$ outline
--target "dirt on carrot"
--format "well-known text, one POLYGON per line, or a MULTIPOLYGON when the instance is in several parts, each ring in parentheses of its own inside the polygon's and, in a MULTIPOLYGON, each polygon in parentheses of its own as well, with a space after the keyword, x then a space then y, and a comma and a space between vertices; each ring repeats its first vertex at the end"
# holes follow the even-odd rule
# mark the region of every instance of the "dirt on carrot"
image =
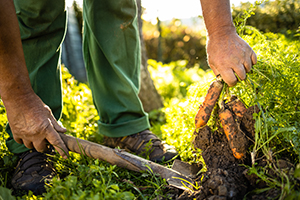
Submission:
POLYGON ((230 110, 234 113, 234 115, 238 117, 238 119, 241 119, 247 110, 247 109, 243 103, 235 96, 232 96, 229 102, 226 104, 230 110))
POLYGON ((202 186, 200 190, 196 192, 191 194, 187 192, 178 199, 195 199, 199 200, 210 199, 219 199, 223 200, 230 199, 241 199, 247 192, 248 186, 249 188, 249 183, 243 173, 246 169, 246 167, 240 164, 250 164, 250 160, 247 156, 245 159, 236 159, 233 154, 225 134, 222 127, 220 125, 217 130, 213 132, 208 126, 206 126, 200 129, 199 129, 194 132, 194 137, 193 144, 196 149, 200 148, 202 151, 202 156, 204 160, 207 167, 207 171, 199 175, 198 179, 196 181, 202 186), (201 138, 201 141, 197 140, 201 138))
POLYGON ((259 109, 257 105, 256 105, 248 108, 246 112, 244 114, 243 118, 241 120, 240 126, 241 128, 247 136, 253 140, 254 140, 255 136, 255 127, 254 129, 255 120, 253 118, 253 114, 259 112, 259 109))
POLYGON ((232 151, 235 158, 240 159, 244 158, 246 154, 248 146, 248 141, 246 137, 242 132, 239 127, 239 123, 235 121, 234 114, 228 109, 224 109, 222 108, 219 112, 219 118, 230 147, 232 151))
MULTIPOLYGON (((201 149, 203 158, 207 167, 207 171, 199 175, 196 181, 201 185, 201 189, 192 193, 185 192, 176 199, 198 199, 196 200, 213 199, 223 200, 230 199, 242 199, 248 192, 252 191, 254 187, 253 183, 257 182, 257 177, 246 176, 247 172, 245 165, 251 165, 251 161, 250 154, 246 152, 246 147, 238 146, 243 143, 251 144, 251 140, 242 133, 248 132, 250 133, 255 131, 252 114, 259 111, 257 106, 251 106, 243 114, 243 116, 240 120, 235 114, 231 114, 236 118, 232 121, 232 117, 229 123, 234 124, 236 130, 236 127, 243 136, 244 137, 234 137, 234 142, 237 146, 237 149, 242 148, 244 152, 244 159, 239 159, 235 158, 232 151, 232 147, 229 142, 220 121, 216 125, 216 130, 212 131, 211 127, 207 126, 195 130, 193 136, 193 144, 195 149, 201 149), (242 122, 244 126, 240 126, 242 122)), ((253 199, 258 198, 258 195, 250 194, 247 199, 253 199)), ((229 110, 229 106, 225 104, 226 110, 229 110)), ((269 193, 264 196, 268 197, 269 193)))
POLYGON ((203 102, 200 106, 198 111, 195 117, 195 121, 196 129, 200 128, 206 125, 211 115, 212 111, 216 104, 218 100, 220 95, 223 88, 223 84, 221 80, 216 80, 212 82, 203 102))

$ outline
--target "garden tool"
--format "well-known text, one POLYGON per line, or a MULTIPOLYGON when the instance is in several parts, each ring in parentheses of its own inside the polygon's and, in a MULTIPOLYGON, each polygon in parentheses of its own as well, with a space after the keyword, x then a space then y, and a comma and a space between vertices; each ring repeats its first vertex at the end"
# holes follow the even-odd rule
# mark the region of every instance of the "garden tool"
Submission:
POLYGON ((67 147, 70 151, 84 155, 96 159, 102 160, 114 165, 134 171, 140 172, 143 171, 147 171, 155 175, 159 175, 167 181, 169 185, 184 190, 188 190, 192 189, 193 185, 192 179, 184 175, 177 171, 151 161, 144 159, 140 157, 127 152, 121 149, 114 149, 92 142, 73 137, 62 133, 59 133, 62 139, 67 147))

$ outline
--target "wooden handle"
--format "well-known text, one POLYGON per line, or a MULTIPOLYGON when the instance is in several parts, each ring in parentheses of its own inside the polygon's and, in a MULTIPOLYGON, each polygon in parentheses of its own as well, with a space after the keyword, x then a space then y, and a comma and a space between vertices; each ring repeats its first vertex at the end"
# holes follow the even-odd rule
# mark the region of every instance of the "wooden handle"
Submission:
POLYGON ((123 150, 118 149, 114 149, 92 142, 73 137, 62 133, 58 133, 70 151, 84 155, 95 159, 99 159, 107 162, 114 165, 134 171, 140 172, 141 171, 150 171, 150 173, 159 174, 163 178, 167 180, 169 184, 180 189, 187 190, 187 186, 192 187, 191 183, 194 182, 189 178, 172 169, 165 167, 154 162, 150 161, 129 153, 123 150), (182 180, 185 180, 185 187, 182 183, 182 180))
POLYGON ((102 160, 114 165, 125 168, 135 171, 141 171, 142 169, 128 162, 114 152, 118 151, 122 151, 124 150, 113 149, 96 143, 84 140, 68 135, 61 133, 59 133, 62 139, 70 151, 84 155, 85 155, 92 158, 102 160))

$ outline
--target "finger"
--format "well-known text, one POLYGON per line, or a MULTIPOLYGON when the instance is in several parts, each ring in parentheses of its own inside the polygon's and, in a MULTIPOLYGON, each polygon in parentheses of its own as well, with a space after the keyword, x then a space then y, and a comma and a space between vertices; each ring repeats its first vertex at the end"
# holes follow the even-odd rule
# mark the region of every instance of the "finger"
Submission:
POLYGON ((221 72, 221 76, 225 83, 227 83, 227 85, 231 87, 236 85, 237 81, 237 78, 232 70, 228 71, 225 71, 221 72))
POLYGON ((251 70, 252 66, 252 62, 250 57, 247 59, 246 60, 243 64, 244 64, 244 67, 246 71, 246 73, 249 73, 251 70))
POLYGON ((31 141, 25 140, 23 140, 23 143, 25 146, 26 147, 29 149, 33 149, 34 147, 31 141))
POLYGON ((253 51, 252 55, 251 56, 252 65, 255 65, 257 62, 257 57, 255 52, 253 51))
POLYGON ((210 67, 213 71, 213 72, 216 76, 220 74, 220 72, 216 69, 218 68, 216 68, 212 65, 210 65, 210 67))
POLYGON ((39 152, 42 152, 40 153, 47 151, 48 149, 47 144, 46 146, 46 142, 44 139, 33 143, 34 148, 39 152))
POLYGON ((235 68, 234 69, 234 70, 236 74, 239 78, 240 80, 244 80, 246 77, 246 73, 244 65, 241 65, 235 68))
POLYGON ((65 159, 67 159, 67 158, 69 154, 68 150, 64 143, 57 132, 53 129, 50 129, 49 127, 49 133, 48 133, 46 138, 50 144, 54 145, 53 146, 61 156, 65 159))
POLYGON ((59 125, 59 124, 55 119, 54 117, 51 121, 52 124, 54 128, 57 132, 61 132, 64 133, 68 130, 67 129, 59 125))
POLYGON ((17 137, 14 136, 14 139, 17 143, 22 144, 23 144, 23 140, 21 138, 17 137))

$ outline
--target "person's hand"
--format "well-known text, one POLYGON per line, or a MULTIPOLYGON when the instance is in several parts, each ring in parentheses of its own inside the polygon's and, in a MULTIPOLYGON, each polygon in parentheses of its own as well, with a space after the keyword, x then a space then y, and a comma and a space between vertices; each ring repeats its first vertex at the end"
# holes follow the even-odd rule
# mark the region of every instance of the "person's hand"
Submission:
POLYGON ((43 152, 47 150, 47 142, 53 145, 53 146, 63 158, 67 158, 68 150, 64 143, 57 132, 66 132, 66 129, 61 127, 56 120, 53 115, 50 108, 42 102, 42 101, 37 95, 33 93, 21 98, 17 99, 13 102, 6 102, 5 105, 7 112, 8 119, 13 136, 16 142, 21 144, 23 143, 26 147, 30 149, 35 148, 39 152, 43 152))
POLYGON ((246 73, 250 72, 252 65, 256 64, 257 60, 256 54, 252 49, 243 39, 238 36, 236 32, 227 32, 229 33, 224 33, 217 35, 212 35, 208 37, 207 47, 207 51, 208 63, 211 68, 216 76, 221 74, 222 79, 230 86, 235 86, 238 80, 236 76, 238 76, 240 80, 244 80, 246 77, 246 73))
POLYGON ((68 150, 57 132, 64 132, 67 130, 59 126, 51 111, 34 92, 32 88, 24 56, 21 39, 20 31, 13 1, 0 1, 0 72, 0 95, 6 109, 8 118, 13 136, 16 142, 23 144, 29 149, 34 148, 38 151, 42 152, 47 150, 47 142, 53 145, 56 150, 65 158, 67 158, 68 150))

